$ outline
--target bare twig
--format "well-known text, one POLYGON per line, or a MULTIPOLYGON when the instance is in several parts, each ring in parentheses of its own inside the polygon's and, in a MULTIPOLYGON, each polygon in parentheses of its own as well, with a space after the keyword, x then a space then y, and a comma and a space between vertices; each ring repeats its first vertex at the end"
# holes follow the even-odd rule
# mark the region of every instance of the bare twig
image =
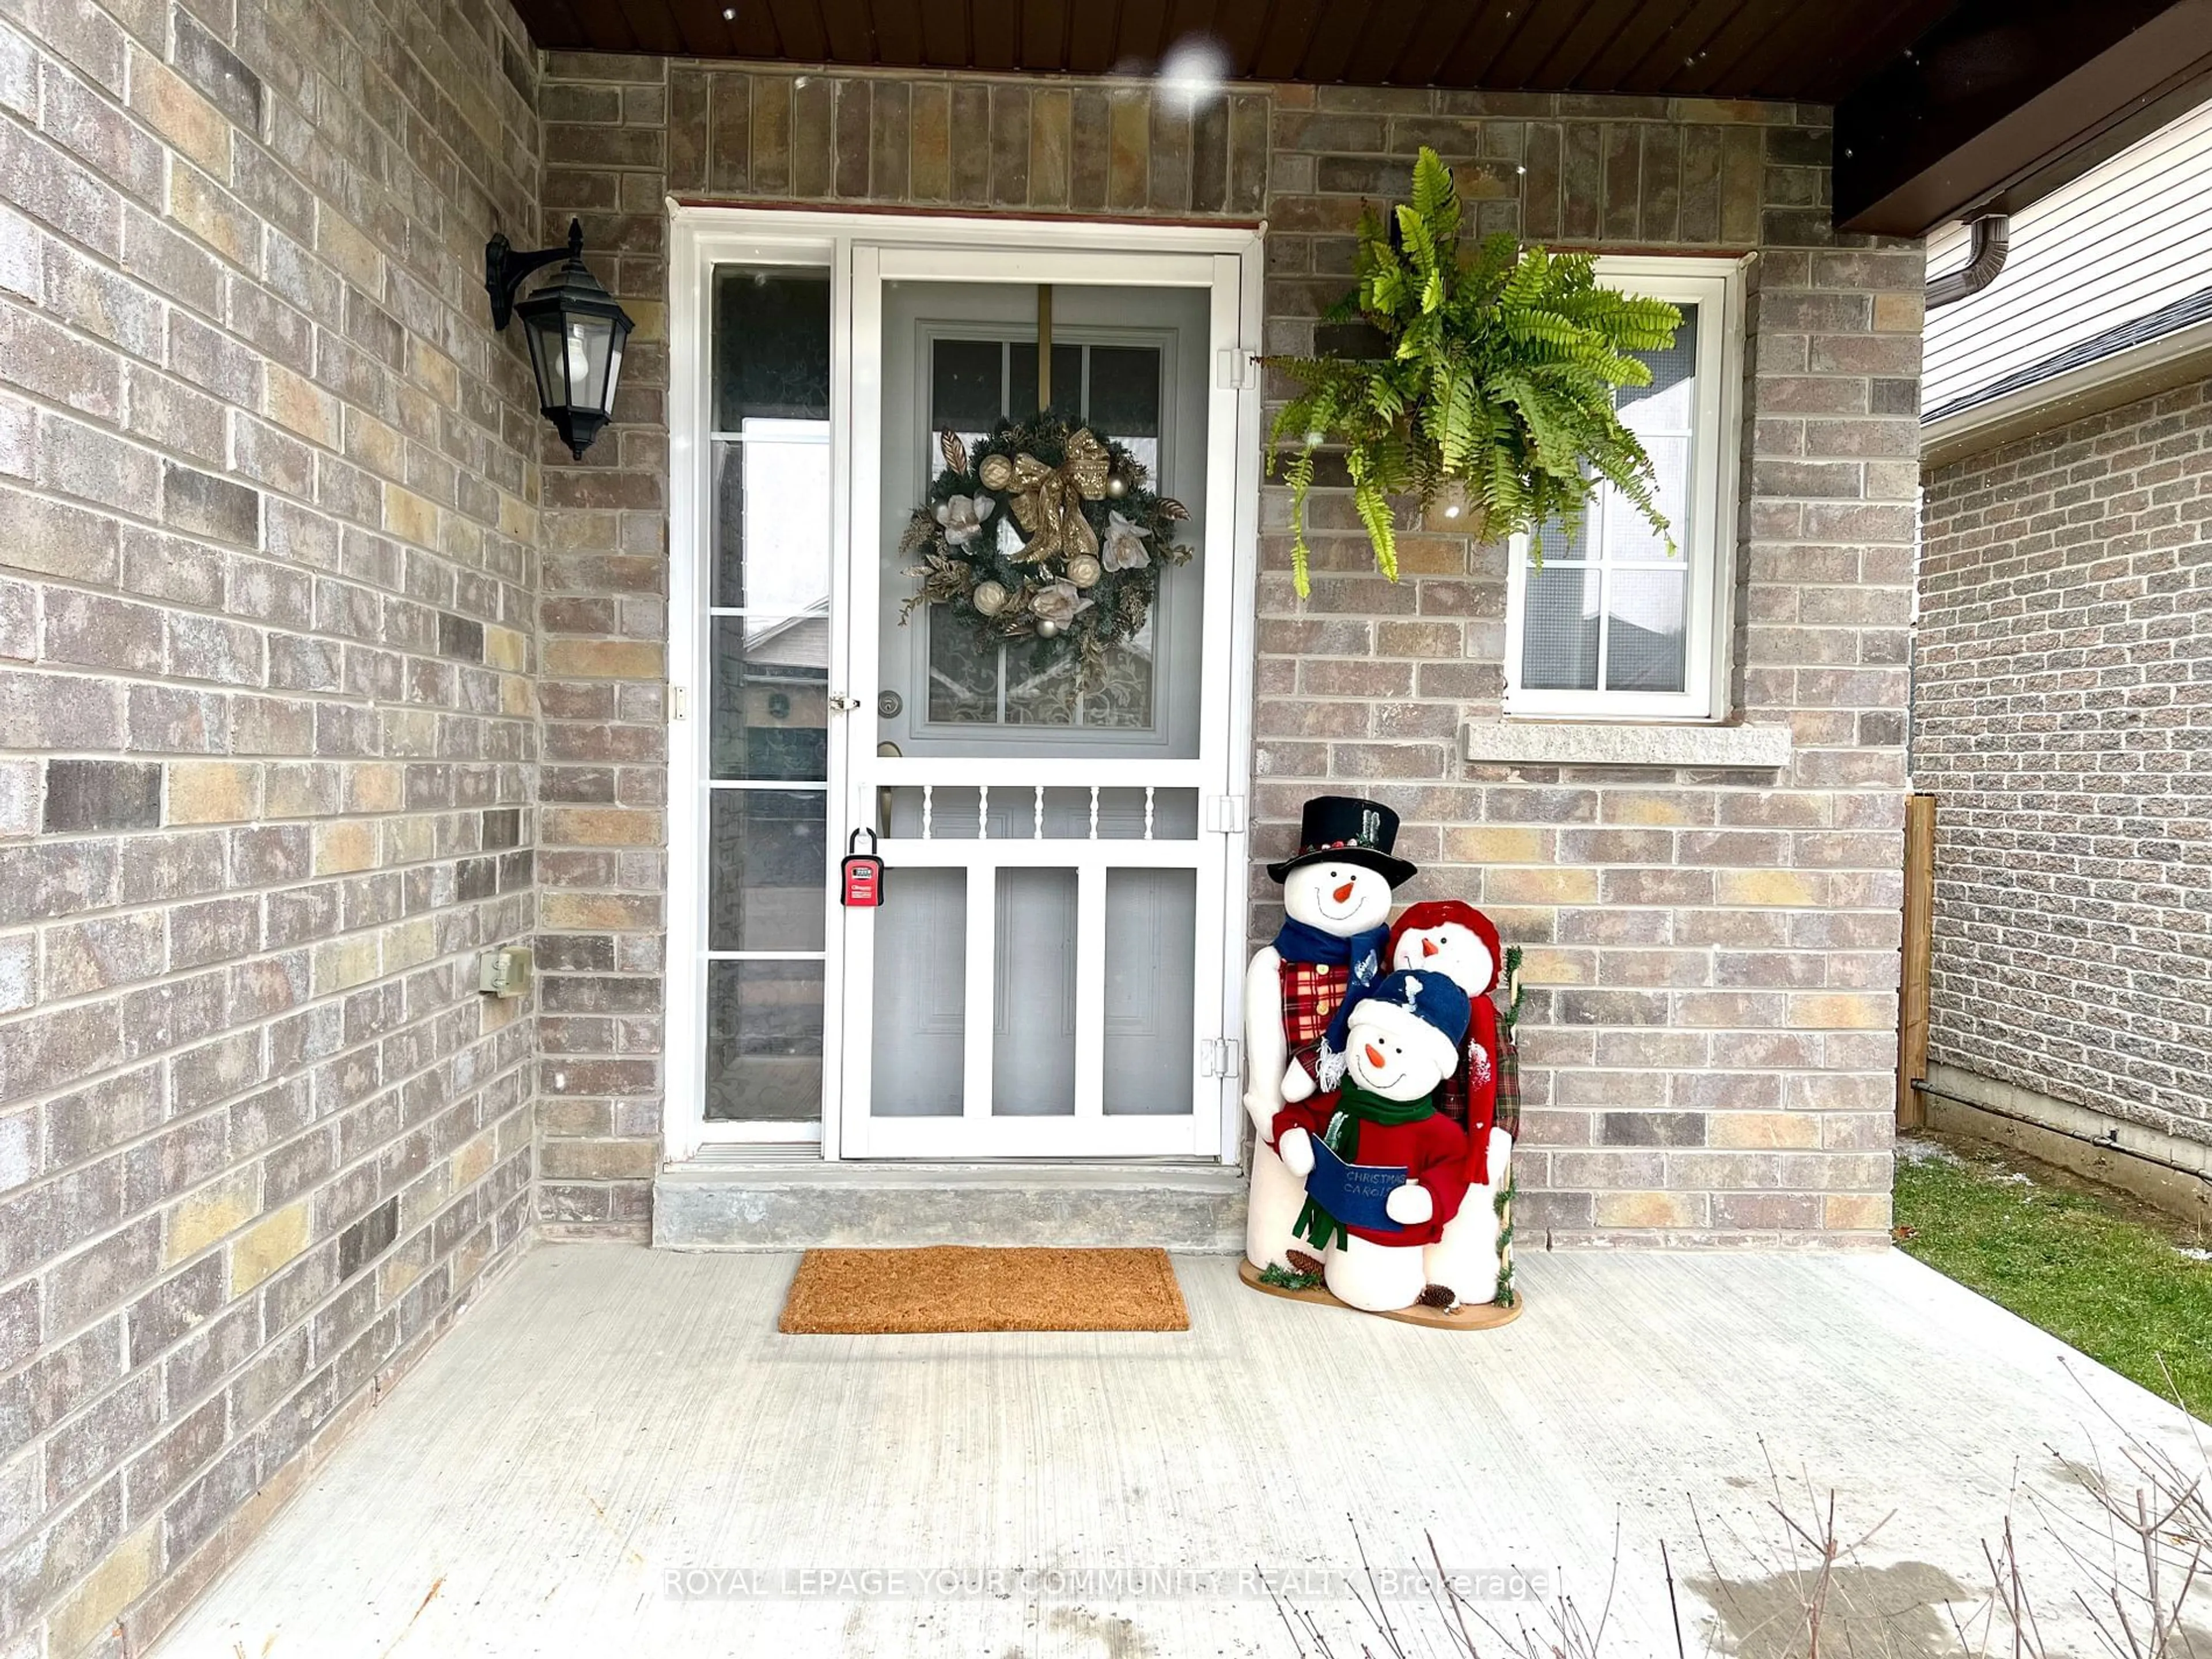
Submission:
POLYGON ((1478 1650, 1466 1626, 1464 1600, 1450 1584, 1432 1534, 1425 1534, 1431 1561, 1436 1568, 1437 1576, 1431 1595, 1436 1595, 1440 1586, 1444 1603, 1439 1608, 1440 1613, 1447 1613, 1450 1622, 1447 1631, 1454 1638, 1460 1650, 1470 1659, 1479 1659, 1478 1650))
POLYGON ((1375 1581, 1374 1571, 1365 1553, 1364 1540, 1354 1521, 1352 1529, 1369 1591, 1375 1597, 1371 1608, 1355 1586, 1352 1594, 1374 1624, 1385 1643, 1393 1659, 1408 1659, 1384 1610, 1384 1598, 1375 1581))
MULTIPOLYGON (((1739 1536, 1729 1510, 1707 1514, 1691 1503, 1688 1520, 1711 1582, 1691 1581, 1721 1618, 1704 1625, 1703 1646, 1787 1659, 1856 1659, 1869 1648, 1895 1655, 1901 1615, 1921 1620, 1908 1650, 1924 1656, 1930 1636, 1960 1659, 2049 1659, 2081 1650, 2079 1638, 2057 1650, 2045 1638, 2039 1601, 2064 1603, 2108 1659, 2203 1659, 2188 1621, 2198 1610, 2212 1563, 2212 1466, 2199 1425, 2190 1424, 2188 1451, 2179 1454, 2120 1421, 2099 1402, 2118 1443, 2090 1443, 2085 1456, 2073 1460, 2047 1448, 2067 1482, 2055 1492, 2037 1492, 2015 1470, 2000 1528, 1980 1545, 1988 1587, 1975 1604, 1915 1601, 1897 1610, 1866 1600, 1896 1569, 1867 1566, 1862 1559, 1897 1516, 1893 1510, 1864 1529, 1845 1528, 1840 1496, 1801 1474, 1785 1480, 1763 1442, 1771 1497, 1753 1508, 1752 1537, 1739 1536), (2016 1517, 2025 1502, 2049 1548, 2032 1569, 2016 1517), (1717 1526, 1756 1573, 1723 1571, 1711 1529, 1717 1526)), ((1435 1536, 1427 1534, 1429 1611, 1395 1618, 1355 1526, 1363 1581, 1352 1592, 1390 1659, 1446 1650, 1462 1659, 1602 1659, 1621 1586, 1622 1518, 1617 1514, 1609 1578, 1593 1615, 1561 1583, 1541 1605, 1493 1613, 1449 1578, 1435 1536)), ((1315 1620, 1275 1600, 1297 1659, 1335 1659, 1315 1620)), ((1668 1543, 1658 1547, 1676 1658, 1688 1659, 1680 1594, 1668 1543)))
POLYGON ((1671 1620, 1673 1626, 1678 1659, 1686 1659, 1676 1586, 1666 1544, 1662 1538, 1659 1547, 1666 1583, 1671 1620))

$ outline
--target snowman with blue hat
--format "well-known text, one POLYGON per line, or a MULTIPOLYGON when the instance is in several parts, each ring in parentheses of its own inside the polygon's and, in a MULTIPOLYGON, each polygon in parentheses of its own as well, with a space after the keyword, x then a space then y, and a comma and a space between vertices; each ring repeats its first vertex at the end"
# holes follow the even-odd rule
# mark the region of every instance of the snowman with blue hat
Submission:
POLYGON ((1304 1180, 1307 1199, 1294 1231, 1321 1254, 1326 1287, 1342 1303, 1370 1312, 1395 1312, 1420 1302, 1428 1281, 1423 1255, 1456 1215, 1469 1188, 1465 1130, 1437 1110, 1435 1093, 1459 1066, 1472 1013, 1467 993, 1443 974, 1401 969, 1382 976, 1357 997, 1347 1016, 1342 1083, 1334 1091, 1285 1105, 1272 1125, 1275 1152, 1289 1172, 1304 1180))

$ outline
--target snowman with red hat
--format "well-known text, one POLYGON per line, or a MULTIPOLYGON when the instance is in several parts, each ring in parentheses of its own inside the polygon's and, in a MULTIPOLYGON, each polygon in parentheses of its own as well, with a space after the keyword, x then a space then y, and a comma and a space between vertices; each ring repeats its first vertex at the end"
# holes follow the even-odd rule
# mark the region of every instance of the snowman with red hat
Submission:
POLYGON ((1380 803, 1352 797, 1322 796, 1305 803, 1298 852, 1267 868, 1282 887, 1286 919, 1273 943, 1254 954, 1248 972, 1245 994, 1248 1086, 1244 1103, 1256 1130, 1248 1214, 1247 1257, 1255 1269, 1312 1273, 1322 1267, 1319 1252, 1303 1244, 1295 1230, 1307 1204, 1304 1179, 1288 1170, 1274 1149, 1275 1121, 1281 1109, 1334 1086, 1343 1070, 1350 1004, 1382 976, 1392 891, 1416 873, 1413 865, 1393 854, 1399 816, 1380 803))
POLYGON ((1417 902, 1399 917, 1391 929, 1388 958, 1393 969, 1437 972, 1449 977, 1469 999, 1472 1015, 1457 1071, 1438 1090, 1438 1109, 1462 1125, 1468 1138, 1468 1195, 1459 1212, 1424 1253, 1429 1284, 1424 1299, 1442 1308, 1495 1301, 1501 1272, 1500 1233, 1504 1224, 1499 1198, 1508 1186, 1512 1135, 1498 1117, 1500 1046, 1498 1012, 1491 995, 1501 981, 1503 957, 1498 929, 1486 915, 1459 900, 1417 902))
POLYGON ((1275 1144, 1285 1168, 1305 1180, 1308 1195, 1296 1231, 1322 1253, 1326 1287, 1341 1303, 1370 1312, 1395 1312, 1423 1302, 1429 1279, 1424 1252, 1437 1244, 1467 1198, 1468 1137, 1435 1106, 1436 1091, 1459 1068, 1469 1018, 1469 999, 1443 973, 1393 971, 1361 994, 1348 1016, 1344 1079, 1337 1091, 1285 1107, 1275 1121, 1275 1144))

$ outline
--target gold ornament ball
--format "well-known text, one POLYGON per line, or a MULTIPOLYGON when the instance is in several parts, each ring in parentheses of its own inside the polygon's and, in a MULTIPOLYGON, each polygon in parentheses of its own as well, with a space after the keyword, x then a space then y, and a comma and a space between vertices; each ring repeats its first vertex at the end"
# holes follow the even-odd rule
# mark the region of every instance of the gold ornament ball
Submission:
POLYGON ((1086 554, 1078 554, 1068 559, 1066 568, 1066 579, 1079 589, 1086 589, 1096 585, 1103 578, 1103 568, 1097 557, 1086 554))
POLYGON ((1036 630, 1039 637, 1048 640, 1056 636, 1060 630, 1058 623, 1048 618, 1040 618, 1036 624, 1036 630))
POLYGON ((1128 487, 1127 480, 1120 473, 1109 473, 1105 487, 1107 495, 1110 498, 1118 500, 1126 496, 1128 487))
POLYGON ((977 476, 986 487, 994 490, 1002 490, 1012 483, 1016 472, 1012 459, 1002 454, 993 454, 985 457, 979 465, 977 476))
POLYGON ((986 617, 994 617, 1004 609, 1009 596, 1006 589, 1000 582, 987 580, 975 586, 971 594, 971 602, 977 613, 986 617))

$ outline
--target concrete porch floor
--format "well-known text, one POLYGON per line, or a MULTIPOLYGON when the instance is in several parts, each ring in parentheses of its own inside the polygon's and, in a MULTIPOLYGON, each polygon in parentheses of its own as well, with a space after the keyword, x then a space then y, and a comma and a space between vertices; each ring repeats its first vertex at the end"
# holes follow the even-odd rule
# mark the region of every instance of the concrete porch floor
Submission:
MULTIPOLYGON (((1854 1535, 1896 1510, 1867 1552, 1863 1595, 1908 1603, 1939 1568, 1976 1600, 2014 1480, 2053 1493, 2064 1483, 2050 1451, 2114 1450, 2122 1425, 2181 1450, 2187 1421, 2154 1397, 1902 1255, 1530 1255, 1521 1267, 1531 1307, 1516 1325, 1486 1335, 1445 1336, 1252 1294, 1222 1256, 1177 1259, 1194 1327, 1187 1334, 788 1338, 773 1328, 793 1259, 557 1243, 535 1249, 410 1372, 154 1652, 166 1659, 411 1659, 411 1656, 837 1654, 1013 1657, 1296 1653, 1266 1596, 1193 1590, 1127 1601, 1079 1593, 915 1599, 678 1599, 665 1589, 666 1568, 1355 1567, 1354 1522, 1371 1558, 1405 1562, 1431 1531, 1450 1566, 1548 1569, 1594 1617, 1620 1547, 1609 1655, 1674 1654, 1656 1540, 1665 1538, 1682 1579, 1705 1577, 1689 1513, 1694 1505, 1732 1578, 1768 1572, 1729 1538, 1767 1548, 1767 1461, 1838 1494, 1838 1529, 1854 1535)), ((1316 1595, 1299 1598, 1353 1655, 1358 1609, 1316 1595)), ((2056 1577, 2039 1597, 2055 1616, 2077 1580, 2056 1577)), ((1691 1653, 1707 1601, 1683 1589, 1691 1653)), ((1539 1615, 1533 1604, 1496 1602, 1498 1621, 1539 1615)))

